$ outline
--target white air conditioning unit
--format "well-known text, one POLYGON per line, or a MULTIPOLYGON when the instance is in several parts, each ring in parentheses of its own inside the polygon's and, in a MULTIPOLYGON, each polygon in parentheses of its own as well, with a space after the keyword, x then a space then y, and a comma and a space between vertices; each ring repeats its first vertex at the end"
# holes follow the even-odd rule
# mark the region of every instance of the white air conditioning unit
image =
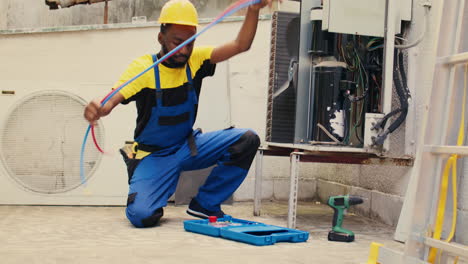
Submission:
MULTIPOLYGON (((125 205, 128 191, 126 169, 124 163, 118 152, 117 144, 123 145, 126 140, 131 139, 128 129, 122 129, 122 124, 132 125, 134 121, 126 122, 131 119, 131 114, 124 114, 118 111, 112 118, 101 120, 95 131, 97 140, 104 149, 111 152, 107 155, 103 155, 94 147, 91 132, 84 150, 84 181, 80 175, 80 150, 88 123, 83 119, 83 110, 88 100, 76 94, 72 91, 58 90, 43 90, 29 91, 19 89, 10 91, 4 89, 1 96, 0 127, 0 204, 96 205, 125 205), (114 146, 110 147, 106 142, 110 137, 114 146), (117 124, 117 120, 122 123, 117 124)), ((129 107, 128 112, 134 112, 133 107, 129 107)))

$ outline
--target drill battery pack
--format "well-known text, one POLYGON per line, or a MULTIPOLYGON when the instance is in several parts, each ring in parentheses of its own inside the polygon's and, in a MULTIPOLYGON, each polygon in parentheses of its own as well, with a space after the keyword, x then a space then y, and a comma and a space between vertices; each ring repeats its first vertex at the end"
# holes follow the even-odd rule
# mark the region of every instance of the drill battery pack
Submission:
POLYGON ((330 231, 328 235, 328 239, 329 241, 346 242, 353 242, 356 236, 345 233, 341 233, 333 231, 330 231))

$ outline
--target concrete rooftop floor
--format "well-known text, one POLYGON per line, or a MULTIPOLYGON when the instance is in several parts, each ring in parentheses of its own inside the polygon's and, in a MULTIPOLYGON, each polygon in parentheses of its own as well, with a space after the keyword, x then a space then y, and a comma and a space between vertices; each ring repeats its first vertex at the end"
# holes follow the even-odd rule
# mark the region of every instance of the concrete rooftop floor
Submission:
MULTIPOLYGON (((345 215, 344 226, 356 233, 356 241, 352 243, 327 242, 327 234, 331 227, 332 210, 327 206, 310 202, 299 203, 297 222, 297 228, 310 232, 309 240, 304 243, 280 243, 270 246, 260 247, 183 231, 183 220, 194 219, 185 213, 186 206, 169 206, 165 208, 165 215, 159 227, 143 229, 133 228, 126 219, 123 207, 82 207, 60 206, 0 206, 0 263, 6 264, 15 263, 198 263, 208 264, 213 263, 303 263, 344 264, 367 263, 369 246, 372 241, 383 243, 387 248, 402 249, 403 245, 392 240, 394 228, 356 215, 345 215)), ((263 202, 262 207, 262 217, 252 217, 253 204, 246 202, 240 202, 223 206, 223 210, 234 217, 286 227, 287 211, 287 202, 263 202)))

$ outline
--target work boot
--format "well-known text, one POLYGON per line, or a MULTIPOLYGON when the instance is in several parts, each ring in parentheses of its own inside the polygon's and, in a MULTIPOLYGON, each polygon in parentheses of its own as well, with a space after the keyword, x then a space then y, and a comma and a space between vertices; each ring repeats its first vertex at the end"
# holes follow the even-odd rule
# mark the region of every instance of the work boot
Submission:
POLYGON ((215 216, 218 218, 222 218, 224 217, 224 213, 222 210, 218 211, 210 211, 202 207, 195 198, 193 198, 190 203, 188 208, 186 212, 190 215, 194 216, 199 218, 206 219, 210 216, 215 216))

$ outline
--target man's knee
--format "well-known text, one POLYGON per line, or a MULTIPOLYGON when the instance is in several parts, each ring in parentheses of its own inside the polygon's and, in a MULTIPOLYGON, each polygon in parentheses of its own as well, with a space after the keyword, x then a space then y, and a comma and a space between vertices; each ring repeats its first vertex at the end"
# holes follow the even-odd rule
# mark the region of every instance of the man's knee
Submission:
POLYGON ((163 215, 163 208, 159 208, 153 211, 153 212, 148 208, 147 208, 140 206, 135 206, 135 204, 132 204, 127 206, 126 213, 127 217, 132 224, 136 227, 140 228, 151 227, 158 225, 159 222, 163 215))
POLYGON ((233 145, 229 147, 228 151, 230 152, 230 161, 225 163, 227 165, 237 166, 244 169, 248 170, 256 154, 257 150, 260 145, 260 139, 256 133, 251 130, 246 131, 233 145))

